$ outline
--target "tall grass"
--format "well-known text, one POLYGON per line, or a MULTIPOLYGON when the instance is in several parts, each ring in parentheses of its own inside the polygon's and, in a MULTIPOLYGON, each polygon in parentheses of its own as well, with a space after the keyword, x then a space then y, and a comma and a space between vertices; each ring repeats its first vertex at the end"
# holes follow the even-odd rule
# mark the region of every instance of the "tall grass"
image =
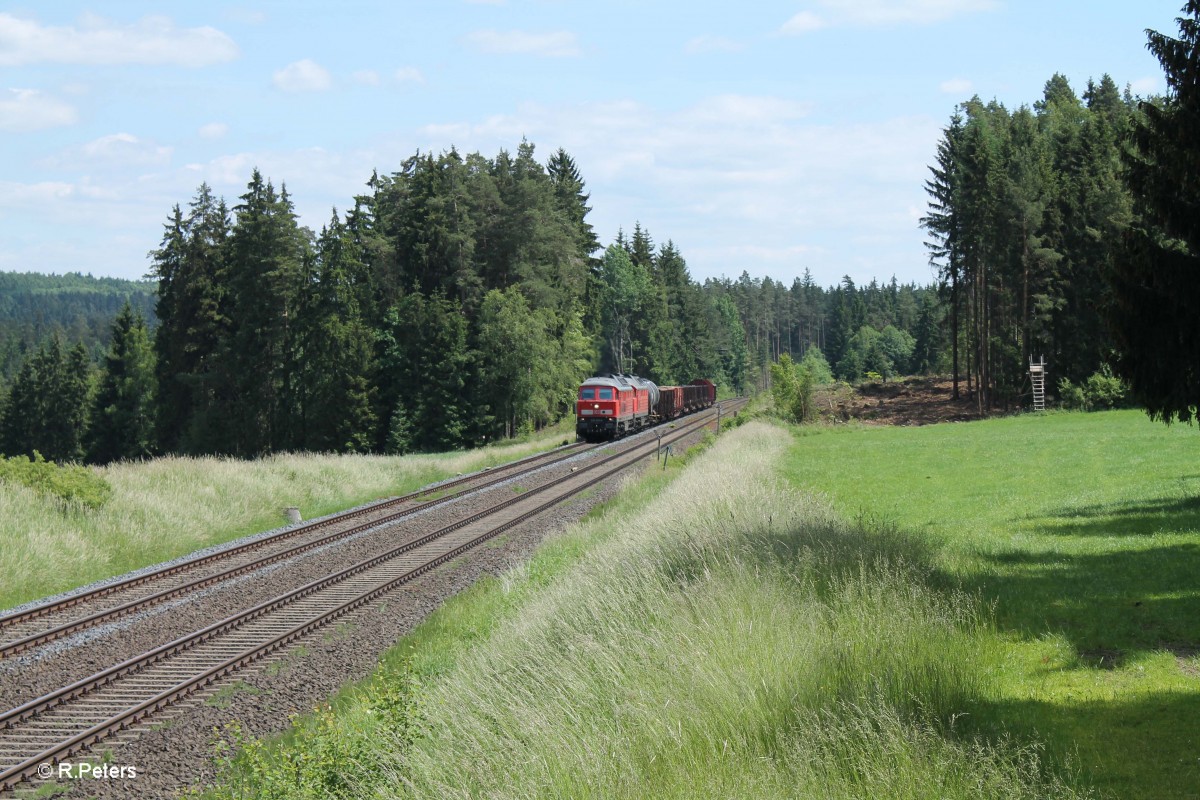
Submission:
POLYGON ((544 591, 422 692, 423 733, 362 774, 370 789, 407 797, 703 797, 722 796, 1071 797, 1074 789, 1042 773, 1035 750, 957 738, 953 721, 987 696, 985 620, 969 597, 935 591, 925 584, 927 556, 920 543, 890 531, 870 531, 840 523, 823 501, 789 491, 774 474, 789 439, 776 428, 752 422, 726 437, 641 512, 626 518, 603 516, 588 524, 608 537, 576 569, 544 591))
POLYGON ((449 454, 401 456, 284 454, 253 461, 213 458, 166 458, 94 468, 112 488, 111 497, 98 509, 68 503, 13 482, 0 483, 0 609, 283 524, 282 508, 297 505, 306 519, 367 501, 410 491, 427 483, 512 459, 562 442, 556 435, 524 443, 449 454))

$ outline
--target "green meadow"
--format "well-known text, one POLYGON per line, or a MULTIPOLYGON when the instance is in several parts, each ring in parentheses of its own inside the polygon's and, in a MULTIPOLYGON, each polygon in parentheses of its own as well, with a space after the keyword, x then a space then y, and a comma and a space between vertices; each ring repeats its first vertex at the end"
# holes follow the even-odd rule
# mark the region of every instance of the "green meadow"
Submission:
POLYGON ((1137 410, 1090 414, 1057 413, 916 428, 812 427, 797 434, 784 473, 796 488, 824 493, 842 515, 914 534, 926 542, 942 586, 974 596, 990 607, 994 640, 1002 657, 979 662, 996 694, 960 722, 972 731, 1006 731, 1016 737, 1044 742, 1051 760, 1071 763, 1086 782, 1120 798, 1183 798, 1200 796, 1200 508, 1200 435, 1193 428, 1153 423, 1137 410))

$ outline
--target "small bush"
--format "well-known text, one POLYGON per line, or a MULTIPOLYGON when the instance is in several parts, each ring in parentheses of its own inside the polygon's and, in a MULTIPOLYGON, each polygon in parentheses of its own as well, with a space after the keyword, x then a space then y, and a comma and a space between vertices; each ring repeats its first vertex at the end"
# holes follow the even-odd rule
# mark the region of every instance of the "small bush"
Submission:
POLYGON ((370 784, 375 777, 372 770, 389 748, 402 751, 412 743, 423 717, 415 698, 419 687, 407 661, 395 668, 382 665, 349 709, 336 709, 329 704, 305 715, 293 714, 290 746, 278 746, 247 735, 236 720, 217 730, 213 745, 222 786, 195 789, 186 797, 224 800, 251 797, 261 800, 324 800, 362 797, 362 786, 370 784))
POLYGON ((1121 408, 1130 406, 1128 387, 1123 381, 1112 373, 1108 365, 1103 365, 1100 371, 1094 373, 1078 387, 1065 378, 1059 381, 1058 391, 1062 407, 1066 409, 1088 411, 1121 408))
POLYGON ((808 348, 804 356, 799 363, 800 368, 807 370, 812 377, 813 383, 817 385, 825 385, 833 383, 834 379, 831 367, 820 349, 813 346, 808 348))
POLYGON ((776 413, 784 420, 799 423, 809 422, 815 419, 815 407, 813 398, 814 378, 812 372, 802 364, 796 364, 786 352, 770 368, 772 384, 771 389, 776 413))
POLYGON ((111 487, 106 481, 89 468, 77 465, 59 465, 47 461, 35 450, 33 461, 22 455, 0 460, 0 481, 26 486, 41 494, 54 497, 68 505, 77 505, 93 510, 102 507, 111 496, 111 487))

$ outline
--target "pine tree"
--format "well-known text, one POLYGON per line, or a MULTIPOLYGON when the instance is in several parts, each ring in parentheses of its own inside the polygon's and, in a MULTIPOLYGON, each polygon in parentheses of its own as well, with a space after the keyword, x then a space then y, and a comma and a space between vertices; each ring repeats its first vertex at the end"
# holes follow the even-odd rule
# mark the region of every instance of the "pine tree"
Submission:
POLYGON ((30 353, 22 363, 11 387, 0 426, 0 453, 10 456, 23 455, 31 456, 37 446, 36 442, 44 415, 44 388, 45 378, 41 373, 43 362, 30 353))
POLYGON ((153 352, 144 320, 127 303, 112 325, 112 341, 93 404, 89 440, 89 457, 94 461, 105 463, 117 460, 146 458, 154 451, 153 408, 154 374, 153 352))
POLYGON ((467 388, 480 386, 473 374, 475 365, 468 344, 466 319, 461 305, 439 293, 429 298, 418 292, 412 292, 401 299, 385 316, 385 326, 379 333, 379 357, 377 369, 378 404, 383 422, 378 443, 381 450, 393 447, 392 437, 398 431, 411 431, 409 444, 412 450, 433 451, 459 448, 471 440, 471 419, 479 413, 467 388), (404 413, 403 421, 396 418, 395 413, 404 413))
POLYGON ((1183 10, 1187 16, 1178 19, 1179 39, 1148 30, 1148 49, 1158 58, 1166 74, 1168 93, 1161 103, 1143 102, 1133 132, 1133 145, 1126 160, 1129 180, 1144 220, 1128 228, 1122 250, 1111 273, 1115 298, 1108 316, 1117 347, 1116 367, 1153 419, 1190 421, 1196 416, 1200 398, 1200 363, 1196 358, 1196 343, 1200 341, 1200 201, 1200 99, 1200 0, 1189 0, 1183 10))

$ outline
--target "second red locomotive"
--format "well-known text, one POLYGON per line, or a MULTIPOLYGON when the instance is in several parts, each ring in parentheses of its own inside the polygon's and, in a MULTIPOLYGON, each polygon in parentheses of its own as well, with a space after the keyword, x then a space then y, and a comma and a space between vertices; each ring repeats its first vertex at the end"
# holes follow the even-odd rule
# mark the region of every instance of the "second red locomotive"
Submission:
POLYGON ((685 386, 657 386, 651 381, 627 374, 610 374, 587 379, 579 388, 576 410, 578 436, 589 441, 596 441, 620 437, 661 421, 710 406, 715 402, 716 394, 715 384, 703 378, 685 386))

